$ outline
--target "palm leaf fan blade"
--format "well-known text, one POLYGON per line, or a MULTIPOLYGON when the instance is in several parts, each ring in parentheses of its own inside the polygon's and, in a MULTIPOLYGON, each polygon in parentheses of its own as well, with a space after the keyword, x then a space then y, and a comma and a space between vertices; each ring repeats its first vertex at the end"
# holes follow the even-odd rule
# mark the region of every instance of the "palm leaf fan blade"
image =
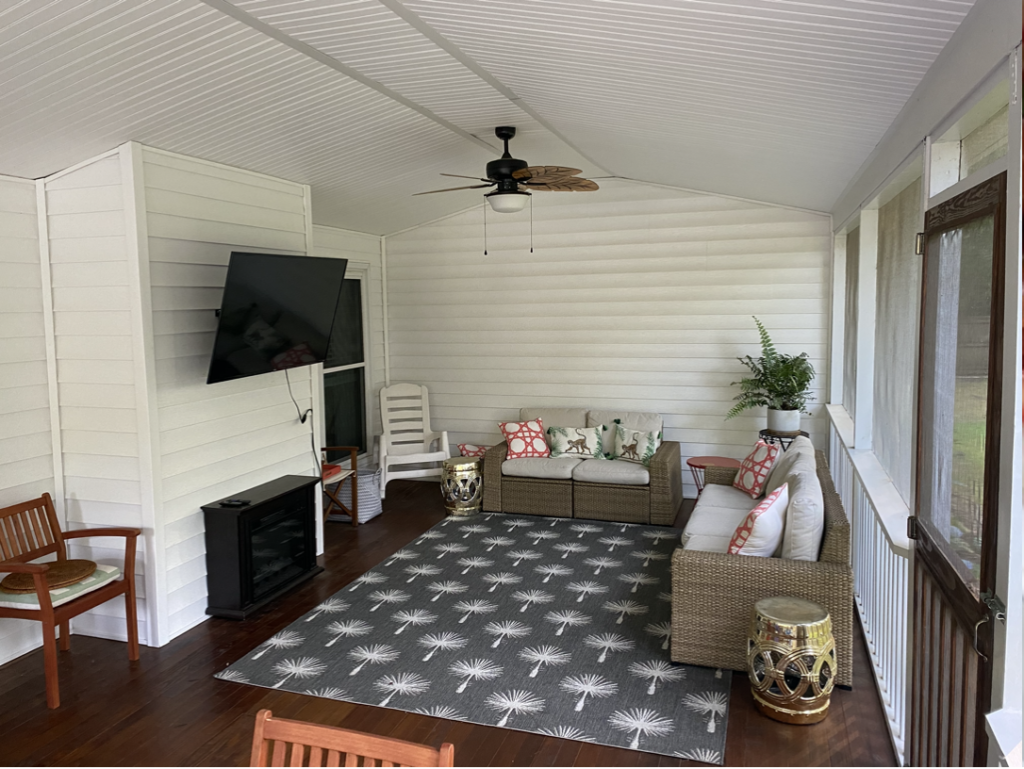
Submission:
POLYGON ((419 195, 431 194, 443 192, 472 189, 479 189, 493 186, 493 183, 488 183, 486 184, 474 185, 452 188, 448 188, 417 193, 414 193, 414 196, 419 195))

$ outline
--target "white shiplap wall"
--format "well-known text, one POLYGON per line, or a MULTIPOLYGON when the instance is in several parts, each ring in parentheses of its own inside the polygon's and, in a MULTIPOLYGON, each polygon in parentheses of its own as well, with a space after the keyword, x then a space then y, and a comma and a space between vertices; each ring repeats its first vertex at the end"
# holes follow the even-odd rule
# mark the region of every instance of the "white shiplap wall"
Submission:
POLYGON ((379 237, 353 231, 318 225, 314 225, 312 255, 335 258, 346 258, 350 261, 345 273, 350 276, 356 271, 365 271, 364 297, 366 301, 367 337, 369 341, 369 349, 365 351, 367 367, 366 373, 367 407, 366 422, 369 433, 368 448, 372 451, 374 437, 382 432, 379 409, 379 390, 385 383, 385 359, 381 246, 379 237))
MULTIPOLYGON (((38 239, 39 228, 35 182, 0 176, 0 508, 55 491, 46 345, 45 318, 38 239)), ((40 623, 18 620, 0 620, 0 665, 41 644, 40 623)))
MULTIPOLYGON (((202 505, 287 474, 314 474, 308 423, 299 424, 282 372, 211 385, 205 383, 230 251, 241 250, 302 254, 311 242, 308 188, 292 182, 142 147, 146 245, 151 286, 153 341, 159 433, 160 514, 165 536, 168 630, 171 638, 205 619, 207 589, 202 505)), ((292 388, 302 411, 312 404, 313 368, 291 371, 292 388)))
MULTIPOLYGON (((46 217, 52 289, 59 406, 67 519, 69 528, 132 526, 145 530, 137 554, 137 587, 140 641, 150 643, 151 607, 145 598, 152 585, 147 562, 151 554, 153 530, 144 514, 143 474, 140 470, 139 421, 146 403, 138 397, 138 388, 143 385, 134 359, 133 306, 137 292, 132 292, 126 200, 130 192, 124 187, 122 155, 113 152, 45 180, 46 217)), ((125 638, 123 603, 113 600, 76 619, 73 631, 102 637, 125 638)), ((124 549, 117 540, 87 540, 73 548, 77 556, 120 565, 124 549)))
MULTIPOLYGON (((449 430, 451 440, 493 444, 499 440, 497 422, 515 417, 522 406, 571 405, 661 412, 666 422, 666 439, 681 441, 683 457, 709 454, 741 458, 749 451, 766 417, 753 411, 728 422, 723 420, 737 391, 731 384, 745 372, 736 356, 759 353, 758 337, 751 315, 762 319, 783 353, 807 352, 820 375, 814 384, 813 417, 803 421, 816 444, 825 445, 820 406, 825 396, 830 274, 830 224, 826 216, 726 198, 618 181, 593 194, 536 194, 534 206, 534 254, 529 252, 529 213, 488 216, 488 256, 483 255, 483 214, 480 208, 387 238, 391 381, 421 382, 430 388, 433 428, 449 430)), ((696 494, 684 465, 687 497, 696 494)))

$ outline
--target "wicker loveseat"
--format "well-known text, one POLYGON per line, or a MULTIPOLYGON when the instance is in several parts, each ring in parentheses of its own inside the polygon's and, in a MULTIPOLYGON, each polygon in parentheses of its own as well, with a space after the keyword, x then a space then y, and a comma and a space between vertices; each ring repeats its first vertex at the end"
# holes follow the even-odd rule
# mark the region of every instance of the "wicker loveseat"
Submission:
MULTIPOLYGON (((485 511, 673 526, 682 501, 681 452, 679 442, 663 441, 648 465, 649 480, 644 484, 582 481, 572 478, 523 477, 509 474, 502 469, 507 457, 507 445, 503 442, 487 451, 483 463, 483 507, 485 511)), ((520 420, 541 418, 545 426, 586 427, 612 421, 612 417, 621 419, 624 426, 648 430, 641 422, 654 418, 660 427, 660 416, 651 414, 602 412, 583 409, 521 409, 520 420)), ((587 463, 602 463, 607 470, 628 465, 620 460, 588 459, 587 463)))
MULTIPOLYGON (((752 557, 677 547, 672 560, 672 618, 671 657, 673 661, 741 671, 746 670, 746 642, 754 603, 761 598, 786 595, 811 600, 825 607, 831 615, 837 655, 837 685, 852 686, 853 642, 853 578, 850 557, 850 526, 830 475, 823 451, 816 453, 817 471, 824 503, 824 531, 818 561, 752 557)), ((706 484, 732 484, 736 471, 732 469, 708 467, 705 476, 706 484)))

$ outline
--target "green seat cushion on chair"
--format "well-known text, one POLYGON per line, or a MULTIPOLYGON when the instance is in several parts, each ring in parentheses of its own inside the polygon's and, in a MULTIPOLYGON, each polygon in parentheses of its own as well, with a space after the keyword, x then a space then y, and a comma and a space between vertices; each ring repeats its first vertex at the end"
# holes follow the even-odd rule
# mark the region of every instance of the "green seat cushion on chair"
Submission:
MULTIPOLYGON (((82 581, 69 586, 50 590, 51 603, 54 607, 67 603, 108 583, 118 578, 122 572, 118 567, 104 564, 97 564, 96 571, 91 575, 82 581)), ((0 593, 0 608, 32 610, 40 608, 38 597, 35 593, 16 594, 0 593)))

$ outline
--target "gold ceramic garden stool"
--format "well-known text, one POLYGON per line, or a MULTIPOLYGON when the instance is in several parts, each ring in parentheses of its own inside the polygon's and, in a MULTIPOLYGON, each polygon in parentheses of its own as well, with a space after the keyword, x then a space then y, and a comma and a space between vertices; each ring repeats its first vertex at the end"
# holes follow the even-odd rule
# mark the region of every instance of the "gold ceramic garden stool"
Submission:
POLYGON ((441 490, 447 512, 452 516, 471 516, 480 512, 482 504, 482 491, 483 479, 480 466, 481 457, 453 457, 442 461, 442 469, 441 490))
POLYGON ((790 724, 815 724, 826 718, 836 673, 836 661, 831 619, 827 611, 816 603, 794 597, 775 597, 760 600, 755 604, 748 642, 747 666, 755 705, 767 717, 790 724))

